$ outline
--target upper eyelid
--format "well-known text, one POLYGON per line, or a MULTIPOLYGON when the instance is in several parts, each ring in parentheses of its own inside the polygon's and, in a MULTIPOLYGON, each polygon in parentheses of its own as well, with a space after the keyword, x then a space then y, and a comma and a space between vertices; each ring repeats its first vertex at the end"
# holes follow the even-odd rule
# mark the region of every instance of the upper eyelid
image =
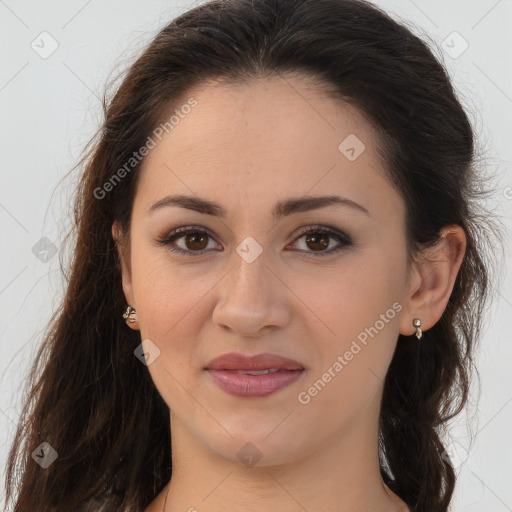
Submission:
MULTIPOLYGON (((319 224, 305 225, 293 231, 288 237, 294 236, 293 242, 294 242, 310 232, 324 232, 330 236, 339 238, 338 243, 352 244, 352 237, 341 230, 327 225, 319 224)), ((206 234, 218 244, 221 245, 209 229, 205 227, 194 225, 187 226, 180 226, 172 230, 162 237, 161 240, 164 243, 170 243, 170 238, 174 242, 185 236, 191 232, 202 232, 206 234)), ((207 250, 205 249, 198 251, 189 251, 193 253, 200 253, 207 250)), ((185 251, 189 250, 179 249, 185 251)))
POLYGON ((218 243, 214 234, 207 228, 199 226, 193 225, 188 226, 181 226, 172 230, 163 235, 162 239, 168 239, 166 238, 176 237, 176 239, 179 239, 191 232, 201 232, 206 233, 209 237, 213 239, 218 243))
MULTIPOLYGON (((314 224, 303 226, 292 231, 287 237, 288 238, 294 235, 297 236, 301 236, 311 231, 315 230, 330 232, 335 235, 339 235, 350 239, 349 235, 342 230, 334 227, 322 224, 314 224)), ((192 231, 203 232, 215 239, 217 237, 208 228, 196 225, 180 226, 171 230, 166 232, 161 238, 165 238, 174 236, 187 234, 192 231)))
POLYGON ((312 232, 316 230, 326 232, 333 235, 338 235, 341 237, 345 237, 350 240, 350 236, 342 230, 331 226, 320 224, 314 224, 310 225, 304 226, 293 231, 289 236, 295 235, 296 236, 301 236, 309 232, 312 232))

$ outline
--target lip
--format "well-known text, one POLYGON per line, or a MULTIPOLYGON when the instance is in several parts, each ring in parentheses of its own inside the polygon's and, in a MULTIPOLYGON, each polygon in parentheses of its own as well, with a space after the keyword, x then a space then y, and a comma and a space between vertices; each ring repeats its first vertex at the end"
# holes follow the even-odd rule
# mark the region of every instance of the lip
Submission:
POLYGON ((232 395, 248 398, 264 397, 274 393, 292 384, 304 374, 305 368, 297 361, 269 353, 265 353, 252 356, 248 356, 238 353, 228 353, 220 356, 209 362, 205 369, 215 383, 223 390, 232 395), (277 369, 277 372, 255 375, 244 374, 239 372, 261 371, 268 369, 277 369))
POLYGON ((251 356, 238 353, 227 353, 213 359, 206 365, 205 369, 212 370, 226 370, 255 371, 275 368, 279 370, 293 370, 304 369, 303 365, 294 360, 273 354, 269 353, 264 353, 251 356))

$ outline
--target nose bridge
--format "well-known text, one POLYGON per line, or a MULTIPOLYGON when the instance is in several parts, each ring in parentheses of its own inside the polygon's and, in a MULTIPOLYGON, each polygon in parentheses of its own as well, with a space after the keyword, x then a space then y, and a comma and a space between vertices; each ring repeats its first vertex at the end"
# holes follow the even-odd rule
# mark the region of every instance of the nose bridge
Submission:
MULTIPOLYGON (((266 303, 273 300, 274 288, 271 282, 272 274, 268 268, 269 262, 268 254, 264 250, 252 261, 244 259, 244 255, 240 256, 238 252, 233 255, 232 269, 228 288, 225 292, 224 299, 230 302, 230 307, 234 308, 245 309, 251 308, 255 313, 262 310, 266 303)), ((243 251, 247 248, 243 242, 238 246, 238 251, 243 251)), ((250 254, 251 248, 246 253, 250 254)))
MULTIPOLYGON (((272 264, 271 252, 269 246, 272 242, 272 236, 268 236, 261 224, 254 221, 262 216, 262 212, 243 208, 241 202, 235 229, 239 230, 237 243, 232 254, 230 263, 232 267, 230 283, 230 294, 238 295, 237 300, 243 301, 247 299, 252 300, 254 305, 258 304, 256 299, 266 300, 265 294, 271 291, 268 287, 272 285, 269 278, 273 275, 267 267, 272 264), (246 236, 241 235, 246 232, 246 236)), ((249 198, 243 199, 243 194, 240 194, 241 201, 249 205, 249 198)))
MULTIPOLYGON (((244 259, 244 243, 242 242, 233 256, 232 266, 228 279, 223 280, 218 301, 214 313, 214 321, 219 324, 245 335, 253 335, 268 326, 283 327, 288 321, 286 298, 282 283, 278 281, 269 268, 271 264, 269 256, 264 249, 252 262, 249 257, 244 259)), ((249 240, 248 255, 255 247, 250 246, 251 242, 249 240)))
POLYGON ((268 256, 264 250, 254 260, 244 259, 244 253, 250 256, 251 250, 250 244, 243 242, 239 245, 237 254, 233 257, 232 282, 232 293, 240 294, 239 300, 252 294, 263 299, 265 292, 270 292, 269 274, 271 274, 267 266, 269 265, 268 256))

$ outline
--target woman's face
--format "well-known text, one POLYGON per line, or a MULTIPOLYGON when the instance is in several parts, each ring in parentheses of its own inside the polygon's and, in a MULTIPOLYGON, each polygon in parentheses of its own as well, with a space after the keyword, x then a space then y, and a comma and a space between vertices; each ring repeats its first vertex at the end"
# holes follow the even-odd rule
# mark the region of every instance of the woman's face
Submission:
POLYGON ((403 307, 408 295, 404 203, 385 177, 371 128, 356 111, 330 99, 298 77, 287 76, 234 85, 210 83, 190 93, 197 103, 158 136, 144 161, 133 207, 130 237, 130 260, 122 275, 127 302, 137 310, 144 348, 151 356, 148 368, 156 387, 171 410, 171 428, 230 461, 259 459, 259 466, 291 462, 349 436, 374 437, 384 379, 405 320, 403 307), (246 362, 230 361, 244 375, 228 369, 213 371, 209 362, 227 352, 249 356, 267 353, 296 361, 298 369, 293 372, 277 362, 261 362, 279 370, 276 375, 248 375, 246 362), (195 210, 202 200, 219 205, 208 212, 195 210), (172 236, 172 230, 192 226, 196 233, 172 236), (342 198, 329 203, 310 200, 324 196, 342 198), (190 200, 175 201, 173 196, 188 196, 190 200))

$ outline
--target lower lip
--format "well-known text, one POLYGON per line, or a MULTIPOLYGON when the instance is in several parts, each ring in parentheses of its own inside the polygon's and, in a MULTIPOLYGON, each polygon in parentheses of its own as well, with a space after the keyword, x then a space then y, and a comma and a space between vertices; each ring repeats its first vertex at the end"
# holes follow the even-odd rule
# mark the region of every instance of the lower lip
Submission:
POLYGON ((232 395, 248 398, 255 397, 264 397, 276 392, 298 380, 304 374, 304 369, 290 371, 284 370, 272 373, 256 375, 241 374, 226 370, 207 370, 214 381, 222 390, 232 395))

